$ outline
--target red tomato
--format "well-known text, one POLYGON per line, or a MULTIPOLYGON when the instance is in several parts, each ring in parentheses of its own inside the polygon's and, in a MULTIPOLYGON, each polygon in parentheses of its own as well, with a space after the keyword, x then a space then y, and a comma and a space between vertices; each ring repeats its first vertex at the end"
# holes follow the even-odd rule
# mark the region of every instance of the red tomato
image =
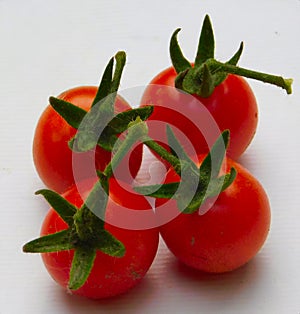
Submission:
MULTIPOLYGON (((255 97, 249 85, 242 77, 230 74, 227 77, 221 84, 216 87, 212 95, 207 98, 202 98, 196 95, 188 97, 186 93, 178 91, 174 86, 175 79, 177 75, 174 68, 170 67, 160 73, 155 77, 152 80, 142 96, 141 105, 154 104, 154 112, 148 120, 150 122, 154 120, 161 121, 177 128, 182 131, 191 143, 193 148, 197 154, 207 153, 212 145, 220 134, 226 129, 230 130, 231 138, 229 147, 227 153, 232 159, 237 159, 246 149, 250 143, 256 131, 258 119, 258 109, 255 97)), ((165 126, 162 122, 160 128, 158 124, 149 127, 151 137, 158 138, 165 142, 165 126)), ((189 145, 186 140, 182 140, 184 146, 189 145)), ((183 138, 180 134, 178 138, 183 138)))
MULTIPOLYGON (((33 156, 36 169, 40 177, 47 187, 60 193, 70 186, 74 183, 74 178, 72 164, 81 168, 76 170, 76 179, 83 179, 91 175, 84 166, 95 156, 96 169, 103 170, 111 157, 111 153, 97 146, 96 152, 92 151, 85 153, 73 153, 68 146, 68 142, 75 134, 77 130, 71 127, 49 104, 42 114, 36 127, 33 143, 33 156)), ((89 110, 97 91, 97 87, 91 86, 83 86, 68 90, 59 95, 58 98, 63 99, 87 111, 89 110)), ((117 173, 121 177, 128 178, 129 174, 128 170, 128 157, 129 159, 129 169, 132 176, 135 177, 141 165, 142 153, 142 145, 139 145, 123 161, 122 166, 118 167, 125 173, 117 173)), ((118 95, 115 105, 115 113, 119 113, 131 109, 128 103, 118 95)))
MULTIPOLYGON (((175 201, 156 199, 156 210, 161 221, 161 235, 170 251, 182 262, 188 266, 208 273, 219 273, 231 271, 245 264, 258 253, 265 241, 270 227, 270 207, 267 195, 260 183, 243 167, 234 161, 227 159, 224 169, 228 172, 231 167, 235 167, 237 175, 233 183, 216 198, 211 205, 209 198, 203 205, 204 212, 199 210, 191 214, 186 214, 179 212, 175 201), (210 209, 204 208, 209 205, 210 209)), ((180 180, 171 168, 166 176, 166 182, 174 182, 180 180)))
MULTIPOLYGON (((106 215, 111 217, 108 219, 115 224, 105 223, 105 228, 125 245, 126 252, 123 257, 111 257, 98 250, 92 270, 85 284, 80 288, 71 293, 95 299, 106 298, 118 295, 127 291, 137 285, 146 274, 152 263, 157 252, 159 236, 158 228, 149 228, 142 229, 145 222, 139 222, 141 229, 136 228, 136 230, 123 228, 118 226, 119 223, 126 224, 126 218, 129 226, 132 224, 130 215, 122 217, 122 223, 116 215, 119 212, 130 210, 133 215, 146 210, 153 212, 148 202, 140 195, 133 195, 125 189, 119 186, 116 180, 112 178, 110 181, 110 198, 108 202, 106 215), (119 203, 120 198, 124 204, 119 203)), ((71 264, 74 253, 74 250, 51 253, 42 253, 42 258, 48 272, 57 283, 67 289, 71 264)), ((86 198, 94 184, 96 180, 88 179, 83 181, 76 187, 75 185, 66 191, 63 195, 66 199, 77 207, 81 206, 83 202, 82 198, 86 198)), ((51 207, 43 223, 41 231, 41 235, 48 235, 62 230, 67 229, 67 225, 51 207)))

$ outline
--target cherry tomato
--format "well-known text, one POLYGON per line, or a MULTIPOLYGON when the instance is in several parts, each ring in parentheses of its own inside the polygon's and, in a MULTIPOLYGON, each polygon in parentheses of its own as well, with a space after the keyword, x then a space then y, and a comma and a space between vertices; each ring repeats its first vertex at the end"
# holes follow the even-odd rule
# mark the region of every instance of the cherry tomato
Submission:
MULTIPOLYGON (((229 129, 231 136, 230 144, 227 153, 229 157, 236 160, 246 149, 250 143, 256 131, 258 120, 258 109, 255 97, 248 83, 242 77, 230 74, 227 77, 221 84, 217 86, 211 96, 207 98, 203 98, 196 95, 188 97, 186 93, 177 90, 174 86, 175 79, 177 75, 174 68, 172 67, 166 69, 153 78, 143 95, 141 101, 141 106, 149 104, 154 104, 154 112, 148 120, 150 122, 154 120, 162 121, 160 128, 157 124, 151 126, 149 123, 150 136, 156 138, 160 138, 162 142, 165 141, 165 129, 164 122, 172 125, 182 131, 191 143, 194 150, 197 154, 207 153, 211 145, 224 130, 229 129)), ((184 146, 188 145, 187 140, 182 139, 184 146)), ((181 134, 176 134, 179 138, 181 134)))
MULTIPOLYGON (((71 127, 49 104, 40 117, 35 131, 33 143, 33 158, 36 169, 40 177, 47 187, 60 193, 73 184, 74 180, 72 164, 81 168, 76 173, 76 179, 83 179, 91 175, 84 166, 90 159, 95 158, 96 169, 103 170, 110 160, 111 153, 97 146, 96 151, 90 151, 86 153, 74 153, 68 146, 68 142, 75 134, 77 130, 71 127)), ((97 91, 97 87, 91 86, 83 86, 68 90, 59 95, 58 98, 65 100, 87 111, 89 110, 97 91)), ((123 161, 122 164, 118 169, 118 176, 128 178, 129 171, 125 171, 128 167, 128 162, 131 176, 135 177, 141 165, 142 153, 142 145, 138 145, 123 161), (123 171, 124 175, 120 172, 123 171)), ((118 95, 115 104, 115 113, 119 113, 131 109, 130 105, 118 95)))
MULTIPOLYGON (((126 251, 124 257, 111 257, 98 250, 92 270, 85 284, 80 288, 72 293, 90 298, 97 299, 112 297, 128 291, 139 283, 147 273, 153 261, 157 251, 159 236, 158 228, 147 228, 143 229, 143 223, 148 223, 139 221, 139 225, 135 230, 121 227, 118 224, 125 226, 127 220, 129 226, 133 225, 131 221, 132 212, 137 214, 145 210, 153 212, 148 202, 140 195, 134 195, 130 193, 130 187, 121 187, 113 177, 110 181, 110 196, 107 207, 106 212, 109 221, 113 222, 113 224, 105 222, 105 229, 108 231, 124 244, 126 251), (121 222, 118 213, 128 209, 131 214, 127 218, 123 214, 121 222)), ((42 253, 42 259, 49 273, 58 284, 66 289, 68 284, 71 264, 74 254, 74 250, 51 253, 42 253)), ((68 189, 62 196, 77 207, 80 207, 95 183, 95 179, 87 179, 68 189)), ((62 230, 67 229, 67 225, 51 207, 44 221, 41 230, 41 235, 48 235, 62 230)))
MULTIPOLYGON (((183 263, 190 267, 209 273, 219 273, 231 271, 243 265, 256 255, 263 245, 267 237, 270 225, 270 207, 267 195, 261 184, 242 166, 228 158, 222 167, 227 173, 232 166, 237 170, 237 176, 231 185, 217 196, 213 203, 209 198, 196 212, 189 214, 179 212, 178 208, 174 200, 156 199, 156 210, 161 220, 160 230, 162 237, 170 251, 183 263)), ((173 170, 169 169, 165 182, 175 182, 180 180, 173 170)))

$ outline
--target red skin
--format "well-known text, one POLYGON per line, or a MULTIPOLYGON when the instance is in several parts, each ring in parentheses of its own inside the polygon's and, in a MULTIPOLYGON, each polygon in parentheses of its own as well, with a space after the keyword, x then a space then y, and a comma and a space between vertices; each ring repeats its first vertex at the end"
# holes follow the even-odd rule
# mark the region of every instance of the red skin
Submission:
MULTIPOLYGON (((180 129, 188 138, 191 142, 197 154, 207 153, 217 138, 224 130, 229 129, 231 137, 230 143, 227 154, 231 158, 235 160, 244 152, 252 140, 256 131, 258 120, 258 109, 255 97, 251 89, 246 80, 239 76, 229 74, 225 80, 219 85, 215 89, 212 95, 207 98, 203 98, 193 95, 199 102, 192 101, 188 96, 175 90, 174 83, 177 75, 174 68, 171 67, 166 69, 153 78, 150 84, 155 84, 148 86, 141 100, 141 105, 154 104, 154 111, 149 120, 157 120, 165 122, 180 129), (201 102, 211 115, 209 118, 205 113, 201 102), (211 116, 216 123, 219 129, 218 131, 211 120, 211 116), (161 90, 161 86, 168 86, 169 88, 161 90), (189 120, 197 121, 195 126, 189 120), (185 119, 181 114, 183 114, 189 118, 185 119), (176 112, 170 112, 171 107, 176 112)), ((159 132, 157 126, 153 126, 150 130, 150 136, 158 136, 164 140, 165 125, 159 132)))
MULTIPOLYGON (((160 230, 162 237, 170 251, 183 263, 190 267, 209 273, 221 273, 231 271, 245 264, 256 255, 263 245, 267 237, 270 226, 270 204, 266 193, 261 185, 244 167, 227 158, 225 169, 229 170, 233 166, 237 171, 237 176, 233 183, 224 191, 219 195, 210 209, 200 216, 199 211, 189 214, 180 213, 174 200, 168 200, 167 208, 159 207, 167 201, 158 198, 156 201, 156 210, 159 216, 162 221, 170 221, 161 226, 160 230), (175 217, 172 221, 169 217, 175 217)), ((166 182, 172 182, 180 180, 171 168, 166 176, 166 182)))
MULTIPOLYGON (((77 130, 71 127, 49 104, 40 117, 35 131, 33 143, 33 158, 36 169, 41 179, 47 187, 59 193, 63 192, 74 183, 74 176, 72 166, 72 162, 77 165, 76 176, 76 181, 92 176, 97 175, 93 166, 93 173, 83 166, 88 164, 89 160, 93 158, 94 151, 90 151, 86 153, 73 153, 68 146, 68 141, 74 137, 77 130)), ((82 86, 65 91, 57 97, 74 104, 87 111, 89 110, 97 91, 97 87, 91 86, 82 86)), ((131 155, 126 157, 122 162, 123 164, 119 168, 121 172, 117 175, 126 181, 130 176, 129 171, 126 171, 128 167, 128 157, 129 159, 129 167, 131 175, 135 177, 141 165, 142 153, 142 145, 139 145, 133 150, 131 155)), ((111 153, 97 146, 95 158, 96 169, 103 170, 109 162, 111 157, 111 153)), ((128 103, 118 95, 115 105, 115 113, 119 113, 131 109, 128 103)))
MULTIPOLYGON (((126 292, 137 285, 143 279, 150 267, 155 257, 158 246, 159 235, 158 228, 152 228, 141 230, 130 230, 106 223, 104 228, 109 231, 119 240, 125 245, 126 251, 124 257, 111 257, 98 250, 93 268, 85 284, 80 288, 72 293, 94 299, 99 299, 112 297, 126 292)), ((66 251, 51 253, 43 253, 42 258, 47 270, 54 280, 61 286, 66 289, 68 284, 70 269, 74 251, 66 251)), ((82 197, 85 198, 88 194, 95 182, 92 178, 84 181, 80 182, 79 187, 73 186, 63 194, 66 199, 78 207, 82 205, 82 197)), ((123 209, 123 204, 117 205, 118 199, 125 200, 129 198, 129 193, 121 188, 114 179, 111 179, 110 199, 107 208, 107 215, 112 215, 123 209)), ((66 224, 51 207, 43 223, 41 230, 41 235, 48 235, 67 228, 66 224)), ((139 194, 134 196, 130 195, 131 201, 125 205, 132 206, 131 210, 136 211, 150 209, 148 202, 139 194)))

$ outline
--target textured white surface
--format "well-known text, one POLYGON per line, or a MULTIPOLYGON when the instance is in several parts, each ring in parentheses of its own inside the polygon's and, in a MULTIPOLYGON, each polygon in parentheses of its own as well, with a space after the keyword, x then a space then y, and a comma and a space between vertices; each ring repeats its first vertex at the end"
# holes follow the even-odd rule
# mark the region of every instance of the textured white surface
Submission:
POLYGON ((299 283, 300 275, 300 205, 299 200, 300 178, 299 162, 300 148, 300 106, 299 102, 300 56, 300 0, 226 1, 100 1, 56 0, 49 2, 34 1, 0 0, 0 30, 1 48, 0 57, 1 99, 0 130, 1 138, 0 167, 1 208, 0 231, 0 313, 184 313, 300 313, 299 283), (97 302, 67 295, 49 278, 38 255, 26 255, 21 252, 22 244, 38 235, 41 222, 48 208, 39 197, 34 196, 34 191, 43 187, 33 167, 31 152, 32 136, 38 117, 46 105, 48 97, 74 86, 91 84, 96 85, 109 58, 122 48, 127 52, 128 59, 122 83, 124 89, 147 84, 156 73, 170 64, 168 53, 168 43, 171 33, 178 27, 182 28, 179 38, 187 58, 193 58, 203 17, 206 13, 210 14, 216 35, 216 55, 221 60, 229 59, 243 39, 246 49, 239 65, 294 78, 294 94, 288 97, 281 89, 250 81, 260 106, 260 122, 257 135, 241 161, 261 181, 268 193, 272 204, 272 225, 268 240, 259 255, 249 264, 235 272, 220 276, 203 275, 179 265, 166 249, 162 242, 156 259, 149 273, 143 282, 128 294, 112 300, 97 302))

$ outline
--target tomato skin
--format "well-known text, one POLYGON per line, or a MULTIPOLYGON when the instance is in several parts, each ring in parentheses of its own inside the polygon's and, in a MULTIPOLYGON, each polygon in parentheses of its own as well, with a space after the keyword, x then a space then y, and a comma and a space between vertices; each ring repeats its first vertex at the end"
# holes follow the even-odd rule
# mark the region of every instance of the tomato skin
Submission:
MULTIPOLYGON (((98 251, 93 268, 85 284, 80 288, 71 293, 93 299, 101 299, 116 296, 126 292, 137 285, 143 279, 150 267, 155 257, 157 251, 159 238, 158 228, 151 228, 142 230, 130 230, 106 223, 104 228, 110 232, 125 245, 126 251, 124 257, 112 257, 98 251)), ((51 253, 42 253, 42 259, 46 268, 53 279, 66 290, 68 285, 70 269, 74 250, 51 253)), ((79 183, 78 187, 75 185, 68 189, 63 195, 68 201, 79 207, 83 204, 82 198, 86 198, 96 180, 88 179, 79 183)), ((67 225, 58 215, 55 211, 51 208, 44 220, 41 230, 41 235, 48 235, 66 229, 67 225)), ((115 179, 111 179, 111 185, 110 198, 107 208, 107 215, 113 214, 115 210, 122 208, 123 204, 116 205, 117 198, 121 197, 126 199, 127 192, 116 183, 115 179)), ((131 209, 134 211, 149 209, 151 205, 140 195, 135 195, 135 208, 131 209)))
MULTIPOLYGON (((212 125, 207 125, 207 118, 202 118, 203 112, 200 104, 194 104, 188 100, 189 104, 186 104, 187 98, 183 99, 175 89, 175 79, 177 75, 174 67, 169 67, 161 72, 155 77, 151 81, 144 93, 141 100, 141 105, 154 104, 154 111, 149 120, 161 120, 180 129, 188 138, 191 142, 197 154, 207 153, 209 149, 206 141, 213 143, 221 132, 227 129, 230 129, 231 139, 227 154, 231 158, 235 160, 244 152, 251 142, 256 132, 258 121, 258 108, 256 100, 251 88, 244 78, 235 75, 229 74, 225 80, 219 85, 215 89, 212 95, 208 99, 193 95, 207 109, 218 126, 220 131, 219 134, 212 133, 211 138, 206 134, 202 135, 200 130, 213 129, 212 125), (187 116, 199 118, 199 123, 197 128, 180 116, 182 112, 187 116), (166 90, 161 88, 161 86, 166 86, 173 87, 166 90), (172 112, 163 107, 173 108, 176 112, 172 112)), ((155 130, 150 130, 155 137, 155 130)))
MULTIPOLYGON (((213 273, 221 273, 231 271, 245 264, 256 255, 263 245, 267 237, 270 226, 270 222, 271 218, 269 201, 266 193, 261 185, 244 167, 227 158, 226 167, 227 171, 233 166, 237 171, 237 176, 233 183, 224 191, 220 194, 210 209, 200 216, 199 211, 189 214, 183 214, 178 211, 175 201, 168 200, 167 207, 162 210, 165 200, 157 199, 156 203, 156 207, 161 219, 166 220, 165 216, 167 210, 172 211, 175 218, 166 223, 161 226, 160 231, 163 239, 170 250, 180 261, 188 266, 204 272, 213 273)), ((170 169, 165 182, 172 182, 177 177, 170 169)))
MULTIPOLYGON (((91 176, 90 172, 85 169, 82 165, 86 164, 95 156, 96 169, 103 170, 109 162, 111 157, 111 153, 97 146, 96 150, 94 150, 84 153, 73 153, 68 146, 68 142, 76 133, 76 129, 72 128, 49 104, 40 117, 36 127, 33 142, 33 159, 37 172, 44 183, 47 187, 59 193, 63 192, 74 183, 74 178, 72 164, 82 166, 76 173, 76 179, 80 180, 91 176)), ((97 92, 97 87, 93 86, 80 86, 66 91, 59 95, 58 98, 68 101, 81 108, 88 111, 97 92)), ((135 177, 140 167, 142 156, 142 145, 139 145, 133 150, 131 155, 126 159, 124 159, 122 169, 127 169, 127 162, 129 157, 129 168, 132 176, 135 177)), ((115 113, 117 113, 131 109, 128 103, 121 97, 117 96, 115 107, 115 113)), ((122 172, 118 175, 122 176, 122 172)))

